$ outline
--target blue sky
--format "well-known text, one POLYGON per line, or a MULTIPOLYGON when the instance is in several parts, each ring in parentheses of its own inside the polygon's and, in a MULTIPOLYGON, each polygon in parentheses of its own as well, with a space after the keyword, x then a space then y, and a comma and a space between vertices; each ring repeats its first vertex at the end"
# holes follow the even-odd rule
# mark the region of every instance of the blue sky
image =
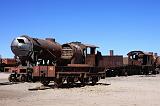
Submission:
POLYGON ((160 37, 160 0, 0 0, 0 34, 1 38, 0 45, 0 54, 4 57, 13 57, 13 54, 10 49, 10 45, 13 39, 18 36, 25 34, 34 37, 41 38, 52 37, 56 38, 57 42, 62 44, 67 42, 76 41, 80 41, 84 43, 88 43, 100 46, 99 52, 100 50, 104 55, 108 54, 110 49, 114 49, 115 54, 126 55, 129 51, 134 50, 138 50, 158 52, 160 55, 160 49, 159 45, 160 37))

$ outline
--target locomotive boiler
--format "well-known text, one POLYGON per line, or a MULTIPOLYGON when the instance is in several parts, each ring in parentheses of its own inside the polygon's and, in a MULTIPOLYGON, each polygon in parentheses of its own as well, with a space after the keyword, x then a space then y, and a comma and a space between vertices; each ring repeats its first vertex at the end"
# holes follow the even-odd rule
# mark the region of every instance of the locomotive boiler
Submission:
POLYGON ((42 39, 32 38, 26 35, 22 35, 22 36, 16 38, 12 41, 11 45, 11 49, 13 53, 14 53, 16 58, 19 59, 22 65, 32 64, 33 66, 39 61, 40 64, 52 64, 56 62, 61 56, 61 52, 62 50, 61 45, 56 42, 55 43, 55 39, 47 38, 44 40, 42 39))
POLYGON ((51 38, 47 38, 44 40, 42 39, 32 38, 26 35, 22 35, 22 36, 16 38, 12 41, 11 45, 11 49, 12 51, 15 55, 15 57, 18 62, 19 66, 12 68, 11 67, 11 72, 12 72, 9 77, 9 81, 13 82, 14 81, 20 81, 22 82, 27 81, 31 81, 32 79, 32 74, 33 70, 32 68, 38 64, 41 65, 57 65, 59 60, 61 57, 61 52, 62 50, 61 45, 56 42, 55 41, 55 40, 51 38))
POLYGON ((61 64, 65 65, 70 64, 84 64, 85 62, 84 63, 85 53, 84 54, 85 47, 82 43, 78 42, 70 42, 72 43, 67 43, 62 45, 62 53, 61 57, 62 61, 61 64))

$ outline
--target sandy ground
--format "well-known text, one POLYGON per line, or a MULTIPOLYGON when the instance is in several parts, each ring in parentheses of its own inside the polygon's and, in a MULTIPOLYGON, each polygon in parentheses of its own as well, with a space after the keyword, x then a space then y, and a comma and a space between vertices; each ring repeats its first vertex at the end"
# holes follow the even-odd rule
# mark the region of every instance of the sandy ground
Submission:
POLYGON ((0 80, 3 79, 7 79, 10 74, 11 73, 4 73, 0 72, 0 80))
POLYGON ((84 87, 65 88, 50 88, 43 90, 30 91, 27 89, 32 88, 42 85, 39 83, 23 83, 11 84, 7 82, 7 80, 8 74, 1 74, 0 72, 0 106, 160 106, 160 75, 152 76, 136 76, 122 77, 106 78, 105 80, 101 80, 97 85, 93 86, 88 85, 84 87))

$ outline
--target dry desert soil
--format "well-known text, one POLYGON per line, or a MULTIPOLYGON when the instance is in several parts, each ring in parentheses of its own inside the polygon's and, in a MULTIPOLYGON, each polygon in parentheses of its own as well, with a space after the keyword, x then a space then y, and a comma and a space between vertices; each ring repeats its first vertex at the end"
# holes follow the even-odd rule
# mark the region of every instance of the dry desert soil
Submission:
POLYGON ((37 87, 41 87, 41 84, 37 82, 38 83, 9 83, 7 79, 7 78, 9 74, 4 73, 0 73, 0 106, 160 106, 160 75, 138 76, 119 77, 107 78, 99 81, 97 85, 93 86, 89 85, 82 87, 76 85, 70 88, 63 86, 65 87, 59 88, 54 88, 51 83, 50 87, 45 87, 45 89, 41 90, 37 90, 31 91, 27 89, 29 89, 37 87))

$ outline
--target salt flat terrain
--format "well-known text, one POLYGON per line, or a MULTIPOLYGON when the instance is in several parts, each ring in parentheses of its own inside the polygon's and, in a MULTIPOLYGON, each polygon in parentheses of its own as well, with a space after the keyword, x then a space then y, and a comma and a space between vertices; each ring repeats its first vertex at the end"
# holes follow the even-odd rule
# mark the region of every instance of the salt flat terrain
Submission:
POLYGON ((38 83, 18 83, 14 84, 8 83, 7 78, 9 74, 1 73, 0 74, 0 106, 160 106, 160 75, 140 76, 118 77, 111 78, 107 78, 103 80, 100 80, 97 85, 93 86, 89 85, 83 87, 77 86, 70 88, 64 87, 59 89, 55 88, 49 87, 44 90, 40 90, 30 91, 28 89, 41 86, 41 84, 37 82, 38 83))

